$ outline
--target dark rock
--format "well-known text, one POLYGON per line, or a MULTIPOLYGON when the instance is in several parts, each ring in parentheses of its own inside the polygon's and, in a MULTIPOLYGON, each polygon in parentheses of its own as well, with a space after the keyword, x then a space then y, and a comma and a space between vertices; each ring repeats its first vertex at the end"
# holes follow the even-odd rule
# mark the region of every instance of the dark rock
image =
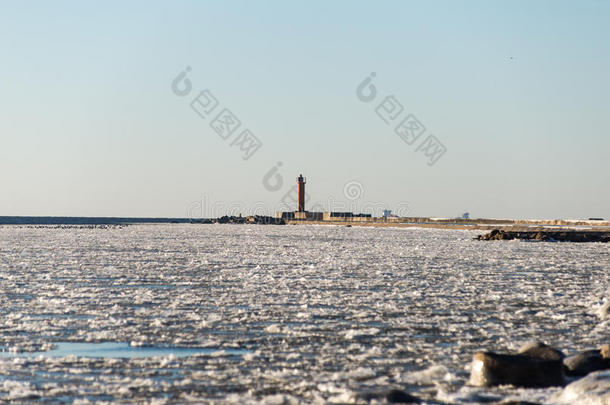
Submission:
POLYGON ((417 404, 421 402, 418 398, 413 396, 402 390, 397 389, 393 389, 387 392, 381 391, 366 392, 358 394, 359 399, 365 402, 370 402, 374 400, 378 401, 382 401, 385 399, 386 402, 391 403, 417 404))
POLYGON ((392 403, 404 403, 409 404, 420 403, 419 399, 409 394, 404 391, 396 389, 393 389, 387 393, 386 398, 387 402, 392 403))
POLYGON ((569 376, 584 376, 592 372, 608 369, 610 364, 602 357, 600 350, 589 350, 566 358, 562 361, 567 368, 566 374, 569 376))
POLYGON ((507 234, 503 230, 497 229, 493 229, 492 231, 487 234, 481 235, 480 235, 475 239, 482 240, 503 240, 505 239, 507 234))
POLYGON ((224 216, 217 219, 216 222, 220 224, 224 224, 229 223, 230 219, 228 216, 224 216))
POLYGON ((249 223, 260 224, 265 225, 269 224, 276 225, 284 225, 286 224, 284 219, 282 218, 278 218, 267 216, 255 215, 253 216, 249 216, 246 218, 246 222, 249 223))
POLYGON ((548 240, 550 239, 548 235, 540 231, 539 230, 532 238, 532 239, 539 240, 548 240))
POLYGON ((527 356, 542 359, 549 360, 553 360, 560 361, 566 357, 562 352, 557 349, 551 347, 541 342, 536 342, 528 344, 521 347, 518 353, 527 356))
POLYGON ((384 396, 384 393, 373 391, 369 391, 365 392, 361 392, 356 395, 358 402, 362 401, 363 402, 370 402, 374 400, 380 401, 384 396))
POLYGON ((471 371, 470 380, 470 385, 480 386, 513 385, 519 387, 540 387, 561 386, 565 385, 565 378, 563 370, 563 365, 561 360, 552 360, 528 356, 523 354, 513 355, 498 354, 491 352, 479 352, 474 355, 471 371))

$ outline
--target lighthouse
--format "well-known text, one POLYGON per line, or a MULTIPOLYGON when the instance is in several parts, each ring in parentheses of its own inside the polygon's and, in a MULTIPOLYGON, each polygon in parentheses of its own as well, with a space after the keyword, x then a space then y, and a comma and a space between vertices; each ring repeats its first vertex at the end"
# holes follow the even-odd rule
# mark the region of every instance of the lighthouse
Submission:
POLYGON ((305 186, 306 180, 301 173, 298 178, 297 176, 298 194, 298 212, 305 212, 305 186))
MULTIPOLYGON (((306 195, 305 190, 306 178, 301 174, 296 178, 297 186, 297 210, 293 211, 276 211, 276 218, 280 218, 286 221, 322 221, 345 222, 373 222, 372 214, 355 214, 351 212, 336 212, 306 211, 305 205, 306 201, 306 195)), ((295 202, 294 197, 294 185, 281 201, 284 207, 290 207, 295 202)), ((311 205, 314 207, 322 205, 318 203, 311 205)))

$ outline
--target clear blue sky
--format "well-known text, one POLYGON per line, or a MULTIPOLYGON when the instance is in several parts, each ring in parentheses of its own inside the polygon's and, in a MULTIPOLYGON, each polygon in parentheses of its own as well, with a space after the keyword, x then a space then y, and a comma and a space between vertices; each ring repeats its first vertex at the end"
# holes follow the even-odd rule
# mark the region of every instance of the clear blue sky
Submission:
POLYGON ((226 207, 273 209, 301 172, 308 178, 307 190, 312 202, 357 204, 391 208, 408 206, 409 215, 455 216, 467 211, 478 217, 555 218, 610 217, 610 1, 420 1, 289 1, 3 2, 0 8, 0 186, 0 215, 143 216, 185 216, 202 199, 206 216, 226 207), (202 89, 209 89, 220 103, 218 108, 229 108, 264 145, 245 162, 240 151, 209 128, 213 116, 203 120, 188 105, 202 89), (390 94, 426 126, 424 137, 432 133, 448 149, 432 167, 422 152, 402 141, 375 113, 375 107, 390 94), (378 98, 367 104, 356 98, 356 88, 373 71, 378 98), (171 91, 172 80, 189 65, 192 94, 181 98, 171 91), (262 178, 280 160, 284 186, 277 192, 263 187, 262 178), (344 184, 357 181, 363 193, 356 201, 344 197, 344 184))

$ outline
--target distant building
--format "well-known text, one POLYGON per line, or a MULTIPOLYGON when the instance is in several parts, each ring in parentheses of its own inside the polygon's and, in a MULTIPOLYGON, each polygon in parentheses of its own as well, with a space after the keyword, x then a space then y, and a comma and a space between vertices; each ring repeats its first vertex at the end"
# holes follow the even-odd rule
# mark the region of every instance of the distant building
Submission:
POLYGON ((303 211, 305 212, 296 211, 298 212, 294 212, 294 219, 297 220, 306 220, 319 221, 323 219, 323 216, 321 212, 311 212, 303 211))
POLYGON ((352 221, 361 222, 372 221, 373 219, 371 214, 356 214, 349 212, 323 212, 323 221, 352 221))
POLYGON ((372 214, 355 214, 351 212, 309 212, 305 210, 305 188, 306 180, 301 173, 297 178, 297 206, 295 211, 286 211, 276 212, 276 218, 280 218, 286 220, 319 221, 348 221, 363 222, 372 221, 373 219, 372 214))

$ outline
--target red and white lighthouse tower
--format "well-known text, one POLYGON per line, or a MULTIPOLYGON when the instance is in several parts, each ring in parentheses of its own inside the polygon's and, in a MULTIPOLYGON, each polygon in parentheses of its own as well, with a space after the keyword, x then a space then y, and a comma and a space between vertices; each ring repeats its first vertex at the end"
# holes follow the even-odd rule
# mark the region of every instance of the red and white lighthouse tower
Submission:
POLYGON ((297 179, 298 191, 298 212, 305 212, 305 186, 306 180, 301 173, 297 179))

